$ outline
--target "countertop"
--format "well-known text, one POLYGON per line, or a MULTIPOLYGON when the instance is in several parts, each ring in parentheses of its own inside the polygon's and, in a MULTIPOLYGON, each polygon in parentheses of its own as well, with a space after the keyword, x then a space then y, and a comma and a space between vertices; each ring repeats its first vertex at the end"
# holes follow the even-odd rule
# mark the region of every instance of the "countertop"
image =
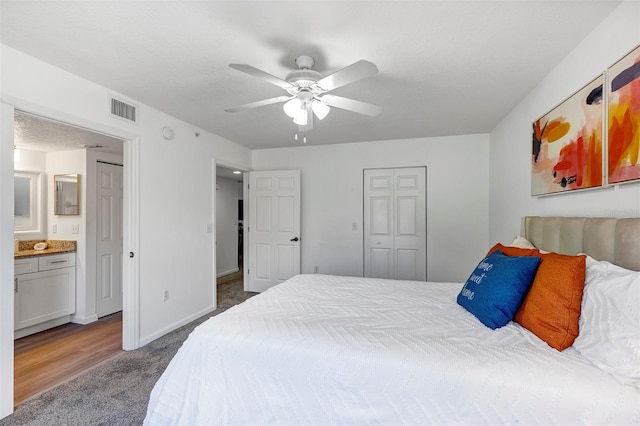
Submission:
POLYGON ((72 252, 76 251, 76 240, 29 240, 27 241, 19 241, 18 251, 14 253, 14 259, 29 257, 39 256, 63 253, 72 252), (34 245, 41 242, 47 243, 47 248, 43 250, 34 250, 34 245))

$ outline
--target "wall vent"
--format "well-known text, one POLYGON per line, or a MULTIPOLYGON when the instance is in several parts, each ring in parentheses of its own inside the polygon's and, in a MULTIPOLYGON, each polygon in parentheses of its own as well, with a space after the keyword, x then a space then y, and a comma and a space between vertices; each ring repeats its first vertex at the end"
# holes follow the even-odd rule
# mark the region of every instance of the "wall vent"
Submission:
POLYGON ((126 120, 130 122, 137 123, 138 119, 137 110, 136 106, 125 102, 116 98, 112 97, 110 99, 110 115, 126 120))

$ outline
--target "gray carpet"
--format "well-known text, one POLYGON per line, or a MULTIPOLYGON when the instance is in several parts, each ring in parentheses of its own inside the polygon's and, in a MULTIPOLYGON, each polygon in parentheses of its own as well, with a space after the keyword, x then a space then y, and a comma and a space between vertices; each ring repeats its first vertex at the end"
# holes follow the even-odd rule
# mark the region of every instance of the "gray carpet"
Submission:
POLYGON ((247 299, 256 293, 242 292, 242 282, 234 280, 218 284, 218 309, 213 313, 192 322, 170 333, 135 351, 124 352, 72 380, 58 386, 20 405, 12 415, 0 421, 0 426, 13 425, 140 425, 145 417, 148 400, 152 388, 174 355, 192 330, 205 320, 247 299))

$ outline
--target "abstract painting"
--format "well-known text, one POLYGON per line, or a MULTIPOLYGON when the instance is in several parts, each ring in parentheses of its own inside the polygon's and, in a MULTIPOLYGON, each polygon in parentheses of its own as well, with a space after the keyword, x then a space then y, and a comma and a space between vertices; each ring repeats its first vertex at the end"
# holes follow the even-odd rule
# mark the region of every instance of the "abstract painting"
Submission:
POLYGON ((600 187, 603 183, 603 163, 602 158, 603 136, 603 118, 604 112, 603 91, 604 77, 600 76, 588 84, 534 123, 532 134, 532 195, 543 195, 581 189, 600 187))
POLYGON ((608 92, 609 103, 608 110, 608 184, 614 184, 640 180, 640 45, 631 52, 607 70, 608 92))

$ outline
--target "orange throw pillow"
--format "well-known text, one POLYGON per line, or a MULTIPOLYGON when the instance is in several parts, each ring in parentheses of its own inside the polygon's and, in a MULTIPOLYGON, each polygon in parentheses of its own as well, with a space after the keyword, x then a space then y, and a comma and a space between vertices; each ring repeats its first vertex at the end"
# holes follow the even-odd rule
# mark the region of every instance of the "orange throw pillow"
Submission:
POLYGON ((488 255, 492 253, 497 250, 499 250, 508 256, 535 256, 539 254, 539 250, 536 248, 522 248, 510 246, 505 246, 499 243, 491 248, 487 254, 488 255))
POLYGON ((539 254, 542 259, 531 288, 520 307, 516 313, 514 320, 535 334, 552 347, 561 351, 572 345, 579 332, 579 321, 585 276, 586 262, 586 256, 571 256, 554 253, 539 254))
POLYGON ((542 258, 532 285, 527 295, 516 313, 514 320, 543 340, 552 347, 561 351, 572 345, 579 332, 579 322, 586 267, 586 255, 571 256, 554 253, 540 253, 538 249, 526 249, 496 244, 488 253, 499 250, 509 256, 537 256, 542 258))

